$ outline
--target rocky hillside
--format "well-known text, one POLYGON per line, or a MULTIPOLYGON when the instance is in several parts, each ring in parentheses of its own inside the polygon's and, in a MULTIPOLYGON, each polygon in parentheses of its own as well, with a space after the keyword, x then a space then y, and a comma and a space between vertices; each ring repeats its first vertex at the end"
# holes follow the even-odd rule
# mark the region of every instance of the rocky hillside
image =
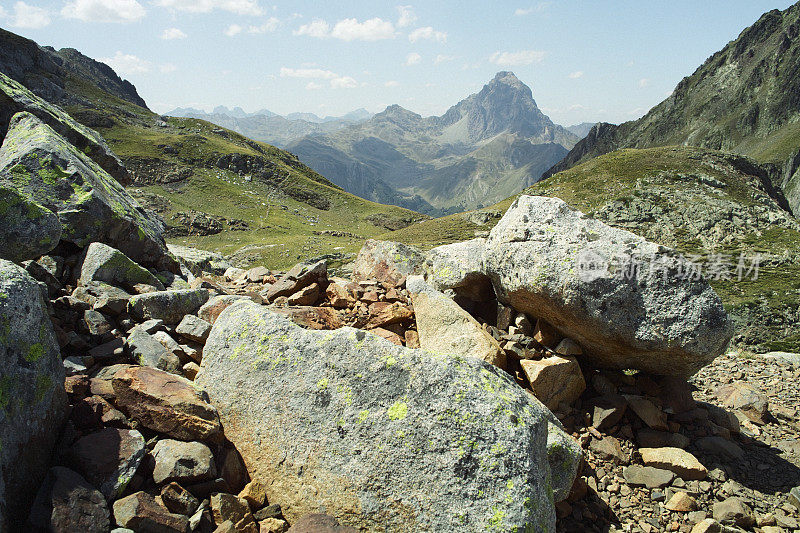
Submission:
POLYGON ((265 110, 254 113, 246 113, 238 107, 231 111, 223 106, 219 106, 209 113, 190 108, 186 109, 179 108, 165 114, 169 116, 201 119, 241 134, 251 139, 268 143, 277 147, 284 148, 291 143, 307 136, 331 133, 368 119, 373 115, 363 110, 355 111, 341 117, 321 117, 308 113, 293 113, 285 117, 265 110))
POLYGON ((776 10, 768 12, 720 51, 714 54, 690 76, 683 79, 668 98, 655 107, 643 118, 616 126, 603 123, 597 125, 564 159, 544 175, 549 176, 592 158, 622 148, 641 148, 672 145, 688 145, 733 152, 750 156, 763 163, 775 164, 775 181, 783 187, 793 209, 800 208, 800 178, 798 174, 800 147, 800 97, 797 90, 800 80, 800 4, 796 4, 783 12, 776 10))
POLYGON ((539 110, 529 88, 509 72, 501 72, 478 93, 464 99, 441 116, 424 118, 397 105, 391 106, 364 123, 327 135, 311 137, 291 144, 288 148, 313 168, 347 190, 364 198, 406 207, 431 214, 452 213, 491 204, 537 181, 545 169, 563 157, 579 137, 554 123, 539 110))
MULTIPOLYGON (((161 217, 168 227, 167 236, 180 242, 233 253, 242 250, 237 259, 244 265, 255 262, 288 267, 302 257, 339 254, 340 259, 357 252, 364 239, 427 217, 400 208, 379 205, 348 194, 300 162, 294 155, 198 119, 160 117, 147 109, 131 84, 119 79, 110 68, 69 49, 57 52, 5 31, 0 49, 0 71, 22 82, 37 95, 64 108, 73 119, 99 132, 120 168, 110 174, 129 187, 138 200, 161 217)), ((0 131, 10 121, 9 106, 0 105, 0 131)), ((70 141, 83 148, 85 143, 70 137, 70 141)), ((9 98, 0 93, 0 104, 9 98)))

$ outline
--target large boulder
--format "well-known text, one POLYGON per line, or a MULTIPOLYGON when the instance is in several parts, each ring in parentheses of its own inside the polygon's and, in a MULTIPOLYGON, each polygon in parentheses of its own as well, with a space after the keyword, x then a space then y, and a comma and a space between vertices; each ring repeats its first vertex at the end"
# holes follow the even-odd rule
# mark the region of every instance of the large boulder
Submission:
POLYGON ((109 148, 100 134, 93 130, 84 126, 76 121, 67 113, 37 96, 20 83, 0 72, 0 139, 4 136, 9 128, 9 123, 14 115, 23 111, 30 113, 49 126, 57 133, 62 136, 71 144, 86 155, 118 181, 123 184, 131 183, 130 175, 116 155, 109 148))
POLYGON ((198 311, 200 307, 209 300, 209 292, 205 289, 186 289, 184 290, 173 290, 152 292, 134 296, 129 300, 128 309, 131 314, 142 321, 152 319, 162 320, 168 324, 179 324, 184 316, 198 311))
POLYGON ((421 251, 415 247, 395 242, 368 239, 362 247, 356 259, 352 277, 354 281, 371 280, 396 285, 400 283, 409 275, 421 273, 424 265, 424 257, 421 251))
POLYGON ((5 530, 2 523, 7 520, 14 522, 28 516, 26 506, 30 504, 49 467, 50 457, 66 413, 67 401, 64 385, 65 378, 59 348, 39 285, 26 271, 6 260, 0 260, 0 530, 5 530))
POLYGON ((491 300, 494 296, 490 280, 483 272, 482 263, 482 258, 486 245, 486 239, 477 238, 470 240, 437 247, 426 252, 424 270, 426 281, 435 289, 441 291, 452 289, 457 293, 476 301, 491 300))
POLYGON ((346 525, 366 530, 445 531, 478 529, 554 531, 555 522, 553 480, 561 477, 550 468, 574 469, 573 463, 551 465, 548 447, 549 432, 555 429, 551 413, 502 371, 480 360, 400 347, 362 330, 344 328, 329 332, 304 330, 265 307, 242 301, 226 309, 217 320, 204 350, 203 369, 196 381, 219 410, 226 436, 242 454, 253 480, 265 484, 269 502, 280 504, 290 523, 322 508, 346 525))
POLYGON ((121 185, 91 159, 70 144, 50 127, 31 114, 24 112, 13 117, 0 151, 0 172, 5 172, 2 185, 13 187, 51 211, 57 214, 62 226, 62 240, 84 247, 95 241, 105 243, 118 249, 136 262, 174 271, 177 264, 168 252, 162 235, 163 229, 161 222, 141 207, 125 190, 121 185))
MULTIPOLYGON (((18 262, 37 258, 47 253, 57 246, 61 235, 61 225, 59 219, 54 213, 22 194, 14 188, 0 185, 0 258, 18 262)), ((0 182, 10 176, 0 176, 0 182)))
POLYGON ((489 236, 483 262, 484 270, 490 277, 500 300, 518 310, 546 320, 562 334, 577 341, 586 353, 582 356, 598 366, 621 369, 633 368, 657 374, 689 376, 724 352, 732 336, 732 325, 719 297, 704 279, 690 276, 691 267, 684 258, 672 250, 650 242, 628 231, 612 228, 572 208, 558 198, 522 196, 515 201, 489 236))
POLYGON ((79 284, 86 285, 93 281, 105 282, 115 286, 132 287, 137 284, 144 284, 153 286, 160 290, 164 290, 163 284, 152 273, 135 263, 120 251, 105 244, 93 241, 86 249, 80 272, 79 284))

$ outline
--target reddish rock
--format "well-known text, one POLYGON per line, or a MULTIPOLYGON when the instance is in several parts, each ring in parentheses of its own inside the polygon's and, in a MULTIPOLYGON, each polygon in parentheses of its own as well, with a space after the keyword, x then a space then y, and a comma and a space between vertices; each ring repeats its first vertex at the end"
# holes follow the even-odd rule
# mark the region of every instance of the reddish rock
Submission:
POLYGON ((351 307, 355 304, 356 299, 348 289, 336 283, 330 283, 326 290, 326 296, 333 307, 340 309, 351 307))
POLYGON ((274 301, 275 298, 282 296, 289 296, 310 285, 316 283, 322 287, 327 287, 328 281, 326 264, 324 260, 313 263, 300 263, 296 265, 270 287, 265 296, 268 301, 274 301))
POLYGON ((138 421, 144 426, 157 432, 182 440, 207 440, 218 437, 221 431, 219 419, 216 409, 204 400, 190 381, 182 377, 149 367, 127 367, 117 372, 112 379, 112 384, 116 398, 116 404, 132 418, 138 421))
POLYGON ((358 530, 350 527, 340 525, 335 518, 328 515, 320 514, 310 514, 304 516, 298 520, 289 528, 288 533, 357 533, 358 530))
POLYGON ((561 338, 561 336, 550 324, 543 320, 538 319, 534 330, 533 337, 537 342, 544 346, 551 348, 556 348, 561 338))
POLYGON ((405 345, 410 348, 420 348, 420 342, 418 332, 414 330, 409 330, 405 332, 405 345))
POLYGON ((370 318, 366 325, 367 330, 368 329, 405 322, 413 318, 415 313, 409 307, 398 302, 396 302, 382 308, 370 318))
POLYGON ((150 532, 163 532, 190 533, 189 520, 186 516, 170 513, 166 508, 159 505, 153 496, 144 492, 138 492, 116 501, 113 505, 114 518, 118 525, 135 531, 150 532))
POLYGON ((371 330, 371 332, 399 346, 404 345, 399 335, 391 331, 379 327, 371 330))
POLYGON ((198 317, 207 322, 213 324, 221 313, 231 305, 247 298, 246 296, 236 295, 220 295, 212 298, 201 307, 198 311, 198 317))
POLYGON ((320 288, 317 283, 312 283, 312 284, 299 290, 288 298, 288 304, 295 306, 305 306, 314 305, 319 298, 320 288))
POLYGON ((341 328, 344 324, 336 310, 328 307, 320 307, 298 306, 299 307, 279 308, 274 308, 273 311, 286 316, 298 325, 306 328, 318 330, 329 330, 341 328))
POLYGON ((555 410, 561 403, 569 405, 578 399, 587 386, 576 359, 570 356, 553 356, 539 360, 525 360, 519 361, 527 377, 535 396, 550 409, 555 410))

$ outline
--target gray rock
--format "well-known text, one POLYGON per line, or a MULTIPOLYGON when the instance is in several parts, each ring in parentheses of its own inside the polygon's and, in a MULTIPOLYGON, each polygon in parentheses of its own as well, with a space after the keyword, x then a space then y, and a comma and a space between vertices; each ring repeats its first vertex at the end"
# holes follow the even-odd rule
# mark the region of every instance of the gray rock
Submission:
POLYGON ((202 343, 205 342, 211 330, 212 325, 209 323, 193 315, 186 315, 175 329, 176 333, 189 340, 202 343))
POLYGON ((186 482, 202 481, 214 477, 216 473, 216 468, 212 452, 205 444, 198 442, 186 442, 169 439, 159 440, 151 453, 155 461, 155 467, 153 473, 153 479, 159 485, 167 481, 186 482))
POLYGON ((12 186, 57 215, 62 225, 61 240, 84 247, 93 242, 103 242, 118 249, 138 263, 155 266, 159 265, 168 271, 177 268, 177 264, 168 252, 162 235, 163 229, 161 223, 138 204, 119 183, 88 157, 31 114, 21 113, 14 116, 0 151, 0 172, 6 172, 10 179, 2 179, 3 185, 12 186))
POLYGON ((478 238, 467 241, 455 243, 434 248, 425 253, 425 262, 424 269, 427 282, 440 291, 451 289, 476 301, 482 301, 490 299, 494 296, 490 281, 483 272, 482 259, 486 244, 486 239, 478 238))
POLYGON ((148 366, 172 373, 176 373, 181 366, 179 358, 151 335, 138 326, 135 326, 130 332, 125 342, 128 350, 135 361, 139 364, 144 366, 148 366))
POLYGON ((520 196, 489 235, 484 256, 484 272, 489 275, 500 300, 518 310, 547 321, 562 334, 577 341, 585 352, 583 357, 598 366, 621 369, 634 368, 662 375, 691 375, 711 361, 725 349, 732 336, 732 325, 719 298, 705 280, 682 279, 680 275, 687 267, 685 260, 672 250, 647 241, 627 231, 612 228, 573 209, 558 198, 520 196), (628 260, 640 266, 639 273, 630 279, 618 274, 610 262, 628 260))
POLYGON ((791 489, 788 496, 788 501, 796 508, 800 511, 800 486, 791 489))
POLYGON ((205 388, 220 414, 227 438, 236 446, 250 467, 252 480, 265 483, 269 502, 279 504, 290 523, 323 506, 346 525, 364 529, 453 530, 467 527, 478 528, 555 530, 553 479, 547 448, 551 413, 503 372, 484 362, 400 347, 361 330, 310 331, 301 329, 283 317, 253 303, 242 302, 229 307, 219 317, 208 340, 198 385, 205 388), (273 394, 249 394, 242 391, 281 391, 273 394))
POLYGON ((125 489, 135 473, 145 454, 145 444, 144 437, 137 430, 106 428, 81 438, 72 447, 70 451, 71 460, 75 468, 110 501, 116 499, 125 489))
POLYGON ((288 296, 315 283, 323 287, 327 287, 328 282, 326 261, 323 260, 312 263, 300 263, 291 268, 286 274, 282 276, 267 290, 266 295, 267 300, 271 301, 280 296, 288 296))
MULTIPOLYGON (((51 251, 58 244, 61 234, 61 225, 57 216, 51 211, 25 196, 15 189, 10 187, 0 185, 0 258, 18 262, 37 258, 51 251)), ((0 182, 10 180, 10 175, 0 176, 0 182)))
POLYGON ((76 472, 64 467, 57 466, 50 469, 47 477, 40 488, 31 510, 30 523, 39 528, 56 533, 68 533, 80 531, 82 533, 107 533, 110 527, 109 512, 105 497, 76 472))
POLYGON ((354 265, 352 279, 356 281, 369 280, 375 280, 379 282, 384 282, 396 285, 409 275, 423 273, 424 256, 418 248, 395 242, 368 239, 362 247, 357 257, 354 265))
POLYGON ((674 479, 675 474, 668 470, 648 466, 632 465, 627 467, 623 468, 623 476, 627 483, 636 486, 645 486, 648 488, 659 488, 668 485, 674 479))
POLYGON ((138 492, 114 502, 113 507, 114 518, 117 524, 137 532, 152 533, 189 533, 189 519, 185 516, 171 513, 157 502, 153 496, 145 492, 138 492))
POLYGON ((189 290, 161 291, 137 295, 131 298, 128 307, 130 314, 142 320, 151 319, 159 319, 168 324, 178 324, 185 315, 193 314, 210 298, 207 289, 191 289, 189 290))
POLYGON ((232 266, 221 254, 214 252, 176 245, 168 244, 167 248, 179 261, 187 267, 194 276, 200 277, 205 272, 217 275, 222 275, 232 266))
POLYGON ((713 518, 723 523, 732 523, 740 527, 749 528, 755 523, 755 519, 752 514, 752 510, 741 498, 735 497, 730 497, 720 502, 715 502, 713 506, 713 518))
POLYGON ((800 354, 787 352, 774 352, 776 351, 763 354, 764 358, 775 360, 784 364, 800 368, 800 354))
POLYGON ((22 111, 30 113, 46 124, 82 152, 90 157, 93 161, 121 183, 127 184, 131 181, 129 174, 116 155, 108 147, 100 134, 82 125, 57 106, 51 104, 34 94, 22 84, 0 72, 0 100, 2 100, 2 112, 0 112, 0 138, 4 135, 12 115, 22 111))
POLYGON ((85 285, 93 280, 107 283, 113 286, 121 286, 129 289, 138 284, 147 284, 164 291, 164 286, 152 273, 135 263, 120 251, 100 242, 92 242, 86 249, 81 267, 79 283, 85 285))
POLYGON ((211 297, 197 312, 197 316, 203 320, 212 324, 214 323, 221 312, 229 306, 240 300, 248 299, 248 297, 239 295, 230 295, 226 294, 211 297))
POLYGON ((4 521, 25 519, 19 513, 25 513, 48 469, 51 454, 66 414, 67 399, 64 387, 65 376, 59 348, 39 285, 24 269, 8 261, 0 259, 0 530, 4 521))
POLYGON ((555 416, 550 413, 550 422, 548 427, 547 452, 551 475, 551 481, 555 502, 561 502, 568 497, 577 476, 578 470, 583 459, 583 453, 579 443, 565 432, 562 425, 555 416))
POLYGON ((162 501, 170 512, 187 516, 192 516, 200 506, 200 501, 176 482, 171 482, 163 487, 160 494, 162 501))
POLYGON ((744 450, 732 441, 717 436, 701 437, 696 442, 697 446, 704 451, 722 458, 739 460, 743 458, 745 454, 744 450))

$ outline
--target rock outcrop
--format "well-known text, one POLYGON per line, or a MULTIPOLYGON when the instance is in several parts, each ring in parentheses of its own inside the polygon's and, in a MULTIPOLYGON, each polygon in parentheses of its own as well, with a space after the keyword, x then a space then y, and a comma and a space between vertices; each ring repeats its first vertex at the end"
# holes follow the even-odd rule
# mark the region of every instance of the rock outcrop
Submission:
POLYGON ((547 450, 550 413, 501 371, 481 361, 401 348, 362 331, 346 328, 331 332, 311 332, 297 327, 284 318, 251 302, 240 302, 225 310, 217 320, 204 350, 203 369, 197 379, 218 409, 227 436, 241 452, 254 480, 265 483, 269 500, 279 503, 290 521, 321 507, 347 525, 362 528, 397 528, 409 530, 454 530, 469 527, 552 531, 554 527, 552 476, 547 450))
POLYGON ((0 529, 5 530, 4 524, 20 523, 20 513, 26 512, 49 467, 50 457, 66 412, 67 403, 64 388, 64 373, 60 353, 39 285, 25 270, 8 261, 0 260, 0 529))

